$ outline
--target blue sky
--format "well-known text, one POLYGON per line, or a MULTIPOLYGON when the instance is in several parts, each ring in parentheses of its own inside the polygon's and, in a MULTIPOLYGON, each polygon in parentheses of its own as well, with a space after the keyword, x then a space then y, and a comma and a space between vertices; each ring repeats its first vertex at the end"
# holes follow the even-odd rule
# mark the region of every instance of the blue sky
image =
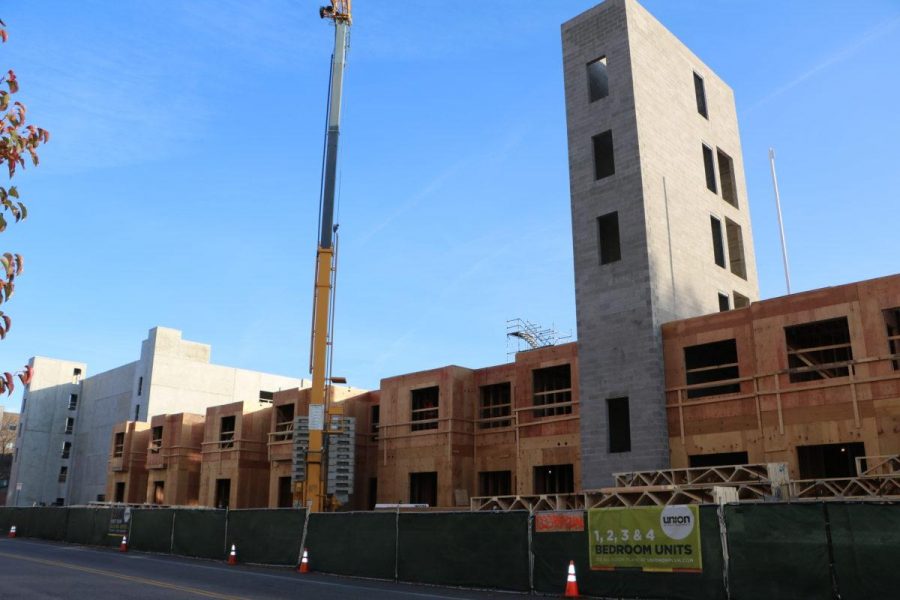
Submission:
MULTIPOLYGON (((24 253, 27 269, 5 311, 15 319, 10 334, 0 345, 0 367, 13 370, 34 355, 86 361, 91 374, 135 360, 147 330, 157 324, 182 329, 186 338, 211 344, 216 363, 305 377, 306 373, 324 111, 332 31, 317 15, 317 3, 298 0, 172 0, 140 2, 42 0, 4 4, 11 41, 0 49, 0 69, 15 68, 31 120, 53 133, 40 165, 15 179, 30 208, 30 219, 1 235, 2 250, 24 253)), ((377 387, 381 377, 450 364, 478 367, 506 361, 505 321, 516 316, 576 333, 559 25, 595 3, 591 0, 475 3, 448 0, 396 3, 357 0, 346 86, 339 213, 341 240, 337 309, 335 372, 359 387, 377 387)), ((794 287, 798 291, 894 273, 898 270, 900 95, 900 3, 893 1, 647 0, 644 5, 735 89, 762 293, 767 298, 785 293, 766 149, 776 147, 794 287)), ((20 393, 4 402, 18 410, 20 393)))

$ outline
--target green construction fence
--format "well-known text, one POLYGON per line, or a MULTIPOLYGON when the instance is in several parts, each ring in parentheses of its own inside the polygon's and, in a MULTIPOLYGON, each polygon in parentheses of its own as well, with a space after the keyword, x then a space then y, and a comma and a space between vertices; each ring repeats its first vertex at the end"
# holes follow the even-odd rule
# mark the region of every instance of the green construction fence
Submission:
POLYGON ((160 553, 168 553, 172 552, 173 523, 176 509, 135 509, 130 512, 129 536, 128 540, 130 548, 135 550, 160 553))
POLYGON ((198 509, 177 509, 174 515, 174 526, 172 552, 178 555, 200 558, 213 559, 223 559, 226 555, 225 543, 226 527, 226 510, 198 509))
POLYGON ((485 588, 498 588, 522 591, 529 591, 529 513, 524 511, 507 512, 423 513, 401 513, 399 517, 397 563, 398 580, 410 582, 485 588))
POLYGON ((308 550, 312 569, 321 572, 352 576, 394 580, 396 573, 397 535, 397 514, 392 513, 348 512, 344 513, 315 513, 310 515, 305 544, 308 550))
POLYGON ((703 570, 699 573, 644 572, 638 569, 591 571, 588 562, 588 531, 537 532, 529 512, 374 512, 307 514, 303 509, 210 510, 185 508, 129 509, 122 507, 0 507, 0 535, 5 536, 13 524, 19 536, 101 546, 118 546, 125 530, 132 549, 219 560, 226 559, 230 545, 235 543, 239 562, 295 566, 305 541, 313 571, 408 582, 561 594, 564 588, 569 561, 575 561, 581 595, 609 598, 706 599, 834 599, 857 600, 892 597, 900 587, 900 570, 894 567, 900 552, 900 505, 894 503, 806 502, 798 503, 755 503, 700 507, 700 527, 703 570))
POLYGON ((306 514, 305 509, 242 509, 228 511, 227 524, 226 547, 236 546, 239 562, 278 565, 296 565, 298 561, 306 514))

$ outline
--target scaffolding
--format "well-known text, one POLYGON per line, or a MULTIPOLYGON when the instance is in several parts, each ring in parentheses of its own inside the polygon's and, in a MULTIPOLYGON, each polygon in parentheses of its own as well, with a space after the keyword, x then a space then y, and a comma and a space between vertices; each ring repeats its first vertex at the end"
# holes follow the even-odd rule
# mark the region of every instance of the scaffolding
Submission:
POLYGON ((563 335, 553 326, 545 328, 521 318, 515 318, 506 320, 507 355, 512 355, 518 352, 556 345, 561 341, 572 338, 571 333, 563 335))
POLYGON ((900 501, 900 455, 860 457, 855 477, 790 480, 786 463, 768 463, 631 472, 613 474, 615 486, 568 494, 471 497, 470 507, 472 511, 525 510, 532 512, 547 510, 575 510, 597 508, 670 505, 677 504, 717 504, 735 502, 871 501, 900 501), (872 465, 865 471, 860 465, 872 465))

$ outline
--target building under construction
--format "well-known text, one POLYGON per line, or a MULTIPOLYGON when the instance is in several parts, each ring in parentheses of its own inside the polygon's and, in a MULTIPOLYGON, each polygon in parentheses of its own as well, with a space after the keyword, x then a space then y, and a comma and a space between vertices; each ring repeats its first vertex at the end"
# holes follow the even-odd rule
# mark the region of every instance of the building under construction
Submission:
MULTIPOLYGON (((795 496, 884 497, 897 495, 900 446, 900 278, 896 276, 760 301, 736 108, 731 88, 635 0, 608 0, 562 25, 578 342, 547 345, 536 328, 512 331, 534 348, 518 352, 509 364, 475 369, 453 366, 384 378, 376 392, 340 389, 326 372, 333 226, 326 178, 317 269, 312 389, 283 389, 256 403, 206 407, 205 414, 156 414, 149 423, 121 422, 112 433, 106 498, 113 501, 243 508, 333 499, 345 508, 373 508, 377 503, 484 509, 603 506, 613 504, 708 501, 721 483, 742 499, 795 496)), ((333 176, 349 3, 346 12, 322 12, 336 24, 326 172, 333 176)))

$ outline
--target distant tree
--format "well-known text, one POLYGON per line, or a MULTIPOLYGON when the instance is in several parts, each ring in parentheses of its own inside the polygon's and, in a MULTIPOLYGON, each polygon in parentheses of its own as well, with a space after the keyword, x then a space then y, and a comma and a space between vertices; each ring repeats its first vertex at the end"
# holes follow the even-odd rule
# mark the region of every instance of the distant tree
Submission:
MULTIPOLYGON (((10 180, 15 174, 17 168, 25 169, 26 155, 35 167, 39 162, 37 149, 40 145, 49 141, 49 133, 41 128, 26 123, 26 106, 18 101, 12 101, 12 96, 20 90, 14 71, 10 70, 0 80, 0 164, 6 163, 10 180), (6 89, 1 88, 5 83, 6 89)), ((11 219, 16 223, 27 218, 27 209, 15 186, 0 187, 0 233, 6 230, 11 219)), ((0 258, 0 304, 8 302, 13 295, 15 288, 14 279, 22 274, 24 263, 21 254, 6 252, 0 258)), ((12 394, 14 388, 14 373, 4 372, 0 376, 0 393, 12 394)), ((0 309, 0 339, 4 339, 11 328, 11 318, 0 309)), ((27 365, 17 375, 25 386, 31 381, 32 368, 27 365)), ((0 19, 0 42, 5 43, 8 37, 5 24, 0 19)))

